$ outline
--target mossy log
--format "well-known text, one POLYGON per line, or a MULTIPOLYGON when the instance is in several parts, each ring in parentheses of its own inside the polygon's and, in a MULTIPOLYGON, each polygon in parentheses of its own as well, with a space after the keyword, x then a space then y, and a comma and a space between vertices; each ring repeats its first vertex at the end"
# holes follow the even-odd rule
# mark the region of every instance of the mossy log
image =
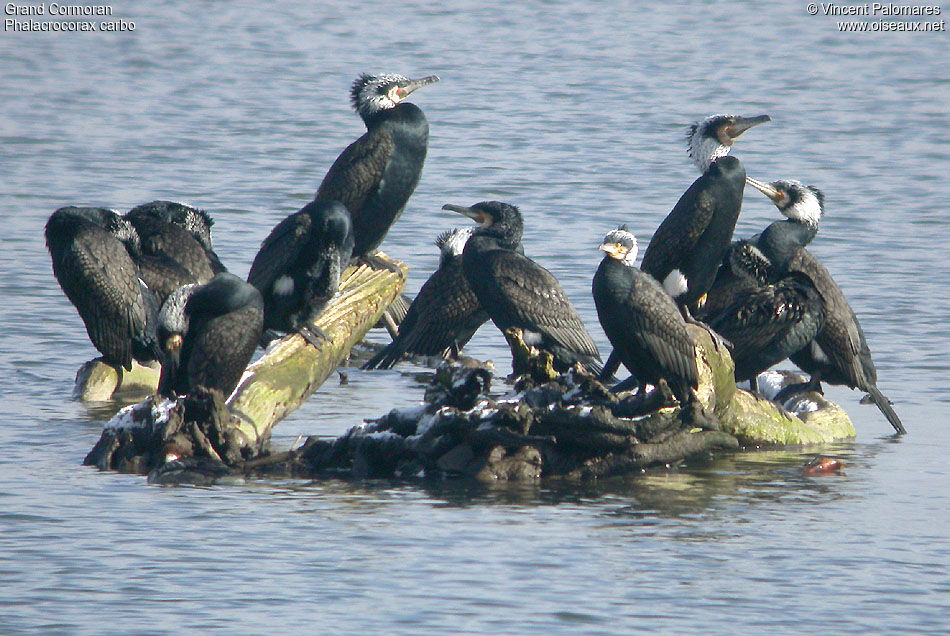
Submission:
MULTIPOLYGON (((391 265, 391 269, 374 269, 366 265, 348 268, 343 274, 339 292, 313 324, 330 338, 319 350, 295 333, 271 345, 262 357, 249 366, 238 385, 226 403, 223 396, 188 396, 175 405, 150 398, 122 413, 105 429, 99 442, 83 463, 106 469, 146 472, 172 458, 202 457, 230 467, 238 466, 263 451, 273 426, 305 402, 345 359, 354 345, 361 340, 405 286, 408 270, 404 265, 377 254, 391 265)), ((97 395, 105 395, 108 388, 102 390, 100 381, 97 395)), ((112 388, 113 395, 124 387, 120 384, 112 388)))

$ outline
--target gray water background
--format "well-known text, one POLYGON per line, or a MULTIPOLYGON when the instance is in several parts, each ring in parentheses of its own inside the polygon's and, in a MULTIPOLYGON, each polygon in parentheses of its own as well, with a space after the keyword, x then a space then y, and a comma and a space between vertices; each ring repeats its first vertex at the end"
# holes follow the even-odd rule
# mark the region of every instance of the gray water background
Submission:
MULTIPOLYGON (((950 623, 950 499, 948 495, 948 255, 950 49, 946 32, 839 34, 833 17, 808 15, 804 3, 451 2, 116 3, 113 18, 135 22, 133 33, 0 33, 0 378, 0 633, 125 634, 221 631, 229 633, 660 633, 946 632, 950 623), (103 205, 121 210, 158 197, 191 202, 214 214, 217 251, 234 273, 245 275, 258 246, 274 224, 309 200, 331 162, 364 128, 348 103, 348 86, 361 71, 440 75, 443 81, 412 96, 431 122, 430 150, 421 182, 383 248, 412 267, 408 289, 413 294, 438 262, 432 239, 462 221, 440 205, 500 198, 520 206, 526 218, 525 250, 560 279, 603 351, 607 348, 589 293, 601 236, 622 221, 645 243, 696 174, 683 151, 685 125, 711 112, 770 113, 774 122, 748 132, 733 151, 757 179, 795 178, 820 186, 827 196, 827 214, 813 248, 842 286, 867 332, 884 392, 892 398, 910 434, 895 441, 883 416, 848 389, 828 389, 856 422, 858 440, 830 447, 728 456, 691 469, 580 486, 467 487, 450 484, 259 482, 242 487, 168 488, 147 486, 143 477, 98 472, 80 465, 110 413, 69 400, 74 371, 95 354, 77 314, 55 283, 41 233, 48 214, 64 204, 103 205), (848 463, 842 476, 805 477, 799 467, 820 451, 848 463)), ((301 434, 337 435, 363 420, 420 400, 419 367, 407 365, 388 372, 350 371, 346 387, 330 381, 275 431, 275 444, 287 447, 301 434)), ((771 203, 749 191, 736 234, 747 237, 777 217, 771 203)), ((468 353, 506 366, 508 353, 490 324, 474 338, 468 353)))

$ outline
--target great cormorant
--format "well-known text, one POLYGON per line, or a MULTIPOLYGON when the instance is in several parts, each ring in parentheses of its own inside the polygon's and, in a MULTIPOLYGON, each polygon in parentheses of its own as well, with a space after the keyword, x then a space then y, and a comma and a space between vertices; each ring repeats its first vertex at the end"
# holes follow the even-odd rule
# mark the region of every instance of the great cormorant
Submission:
POLYGON ((496 326, 503 332, 511 326, 522 330, 525 343, 550 352, 554 358, 555 368, 562 372, 578 361, 594 373, 600 372, 598 350, 575 309, 552 274, 538 264, 516 251, 521 239, 523 227, 522 215, 515 206, 497 201, 484 201, 469 207, 446 204, 443 208, 469 217, 479 224, 464 248, 462 260, 463 272, 478 300, 496 326))
MULTIPOLYGON (((818 188, 791 180, 780 180, 765 184, 748 176, 745 181, 768 196, 787 220, 779 222, 785 230, 794 234, 797 242, 802 246, 807 246, 818 232, 819 222, 824 213, 824 195, 818 188)), ((697 313, 697 317, 704 320, 722 313, 731 305, 735 303, 737 295, 751 291, 774 280, 768 281, 733 271, 735 258, 744 258, 737 250, 755 249, 761 233, 748 240, 734 242, 726 253, 715 280, 707 295, 706 301, 697 313)), ((739 268, 755 267, 753 263, 737 264, 739 268)))
POLYGON ((396 338, 364 365, 364 369, 391 368, 406 354, 429 356, 456 357, 481 325, 489 319, 488 314, 483 310, 462 271, 462 251, 474 229, 468 227, 445 232, 439 235, 435 243, 440 249, 440 261, 438 269, 425 282, 412 302, 404 319, 400 324, 396 338))
POLYGON ((222 272, 203 285, 188 285, 173 293, 162 308, 159 320, 159 335, 166 357, 162 369, 159 392, 166 397, 188 394, 199 386, 220 390, 226 398, 235 388, 260 341, 264 316, 262 296, 256 288, 230 273, 222 272))
POLYGON ((317 331, 311 323, 316 319, 339 288, 340 276, 349 261, 354 242, 350 214, 341 202, 315 200, 277 225, 263 243, 251 266, 247 280, 262 293, 265 308, 264 329, 285 332, 299 331, 303 337, 317 347, 321 346, 313 333, 317 331))
POLYGON ((694 344, 687 330, 686 323, 677 305, 654 278, 636 267, 637 244, 635 236, 627 230, 626 225, 606 234, 600 249, 606 253, 593 279, 592 292, 600 322, 618 357, 639 382, 641 395, 646 383, 659 387, 664 380, 674 396, 684 405, 695 402, 698 377, 694 344))
POLYGON ((865 336, 858 320, 840 288, 823 265, 803 247, 803 243, 815 235, 813 231, 796 227, 797 223, 777 222, 769 226, 758 239, 756 246, 782 276, 795 272, 808 279, 820 297, 825 318, 815 337, 803 348, 789 356, 790 360, 812 377, 805 388, 820 391, 821 380, 834 384, 841 384, 867 392, 897 432, 902 434, 906 431, 889 401, 876 386, 877 374, 865 336))
POLYGON ((423 111, 415 105, 403 100, 416 89, 438 81, 436 75, 413 80, 393 73, 373 76, 362 74, 351 86, 351 99, 354 107, 366 125, 368 131, 344 150, 329 169, 316 194, 317 201, 338 201, 344 204, 351 214, 355 243, 353 257, 371 256, 382 242, 389 229, 398 218, 419 181, 427 150, 428 124, 423 111))
MULTIPOLYGON (((716 114, 691 125, 686 136, 688 153, 702 174, 684 193, 653 235, 641 261, 641 270, 653 275, 676 301, 688 322, 697 322, 692 315, 700 310, 707 292, 714 282, 719 265, 729 245, 740 212, 746 175, 741 163, 728 155, 735 140, 750 128, 772 119, 767 115, 750 117, 716 114)), ((620 364, 612 353, 604 367, 602 379, 611 376, 620 364)), ((715 342, 719 338, 711 331, 715 342)))
POLYGON ((68 298, 79 312, 91 341, 103 356, 104 362, 130 370, 133 357, 141 363, 160 358, 156 331, 158 302, 154 295, 141 280, 139 271, 123 242, 137 239, 133 228, 115 212, 101 208, 63 207, 52 214, 45 228, 46 242, 51 255, 54 275, 68 298))

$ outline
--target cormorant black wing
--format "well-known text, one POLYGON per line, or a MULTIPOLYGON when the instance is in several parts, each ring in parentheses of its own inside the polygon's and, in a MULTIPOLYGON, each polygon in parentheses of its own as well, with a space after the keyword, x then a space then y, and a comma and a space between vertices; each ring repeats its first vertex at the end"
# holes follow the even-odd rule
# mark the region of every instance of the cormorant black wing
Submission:
POLYGON ((491 275, 483 278, 486 294, 478 293, 479 298, 486 299, 486 309, 494 320, 499 315, 506 327, 513 325, 537 332, 569 351, 599 359, 599 353, 595 343, 587 332, 579 315, 552 274, 528 258, 509 250, 492 250, 481 255, 491 275), (487 299, 491 299, 493 307, 489 307, 487 299))
MULTIPOLYGON (((90 340, 109 362, 131 369, 133 339, 147 340, 147 309, 136 267, 122 244, 106 231, 95 228, 77 234, 72 241, 58 247, 56 238, 50 241, 54 273, 67 296, 76 307, 85 324, 90 340)), ((156 343, 142 341, 143 348, 153 348, 156 343)))
POLYGON ((627 334, 649 352, 657 362, 664 377, 675 377, 684 379, 693 387, 697 386, 698 378, 692 341, 686 329, 679 310, 666 293, 653 279, 639 276, 635 280, 627 297, 623 301, 624 313, 629 319, 630 325, 627 334))
POLYGON ((656 230, 643 256, 640 269, 650 274, 660 282, 673 270, 677 268, 681 260, 695 245, 705 231, 716 209, 716 201, 711 191, 704 189, 705 185, 700 176, 679 199, 673 209, 656 230))
POLYGON ((265 297, 269 295, 275 281, 286 274, 311 242, 312 219, 309 214, 302 211, 287 217, 278 224, 263 242, 252 264, 247 281, 258 289, 265 297))
POLYGON ((376 131, 372 134, 368 132, 352 143, 343 151, 332 165, 318 189, 315 199, 323 201, 337 200, 341 202, 350 212, 355 225, 362 209, 369 197, 377 192, 393 152, 395 145, 392 135, 383 131, 376 131))
POLYGON ((753 290, 739 293, 732 304, 711 321, 710 326, 733 345, 732 355, 736 366, 736 379, 740 381, 749 379, 805 347, 818 333, 825 321, 824 305, 812 282, 806 276, 793 274, 776 283, 753 290))

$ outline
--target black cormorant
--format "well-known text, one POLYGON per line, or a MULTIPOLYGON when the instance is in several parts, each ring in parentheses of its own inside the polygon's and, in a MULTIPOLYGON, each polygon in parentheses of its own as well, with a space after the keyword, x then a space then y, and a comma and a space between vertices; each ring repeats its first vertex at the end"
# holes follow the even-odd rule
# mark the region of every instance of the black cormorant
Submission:
POLYGON ((646 382, 660 388, 662 379, 682 405, 696 402, 695 390, 699 386, 694 343, 687 330, 686 323, 677 305, 654 278, 636 267, 637 243, 634 235, 622 226, 607 234, 599 248, 606 253, 593 279, 592 291, 599 319, 616 355, 638 380, 642 395, 646 382))
POLYGON ((315 200, 277 225, 263 243, 251 266, 247 280, 262 293, 265 308, 264 329, 285 332, 299 331, 304 338, 319 348, 314 332, 321 336, 311 323, 316 319, 339 288, 340 276, 349 261, 354 242, 350 215, 341 202, 315 200))
POLYGON ((823 265, 803 247, 803 241, 811 240, 815 232, 797 227, 797 223, 777 222, 769 226, 761 235, 756 243, 757 247, 783 277, 793 272, 808 279, 821 298, 824 320, 815 337, 803 348, 789 356, 790 360, 812 377, 805 388, 821 391, 819 383, 823 380, 832 384, 841 384, 867 392, 897 432, 902 434, 906 432, 899 418, 887 399, 876 386, 877 374, 865 336, 858 320, 840 288, 823 265))
POLYGON ((440 249, 440 260, 439 267, 422 286, 409 308, 404 320, 400 323, 397 337, 364 365, 364 369, 391 368, 406 354, 429 356, 456 357, 481 325, 489 319, 488 314, 483 310, 462 271, 462 255, 464 247, 474 229, 469 227, 445 232, 437 238, 436 243, 440 249))
MULTIPOLYGON (((767 184, 747 176, 746 182, 762 192, 770 198, 787 220, 776 222, 781 223, 784 230, 794 234, 796 241, 802 246, 808 245, 818 232, 818 225, 824 213, 824 195, 818 188, 791 180, 780 180, 767 184)), ((750 291, 775 280, 770 281, 739 272, 733 273, 735 259, 745 257, 737 251, 755 249, 761 233, 747 240, 734 242, 726 253, 715 280, 707 295, 706 301, 697 313, 697 317, 704 320, 708 317, 717 316, 734 303, 738 294, 750 291)), ((737 264, 739 268, 755 267, 754 263, 737 264)))
POLYGON ((552 274, 516 250, 521 240, 523 225, 521 214, 515 206, 495 201, 485 201, 469 207, 446 204, 443 208, 469 217, 479 224, 465 246, 462 259, 463 272, 478 300, 496 326, 503 332, 510 327, 522 328, 525 343, 550 352, 554 358, 555 368, 562 372, 578 361, 594 373, 600 372, 598 350, 575 309, 552 274))
MULTIPOLYGON (((686 136, 689 155, 702 174, 684 193, 653 235, 643 255, 641 270, 655 277, 677 302, 687 321, 700 323, 693 318, 693 314, 699 311, 714 280, 723 257, 730 244, 741 206, 746 175, 741 163, 728 155, 735 140, 750 128, 772 119, 767 115, 748 117, 718 114, 691 125, 686 136)), ((604 366, 602 379, 613 374, 620 362, 612 354, 604 366)), ((711 331, 715 342, 719 338, 711 331)))
POLYGON ((329 169, 316 194, 317 201, 335 200, 343 203, 350 212, 355 240, 353 257, 371 256, 379 246, 392 225, 397 220, 419 180, 427 151, 428 123, 422 110, 415 105, 403 100, 416 89, 438 81, 436 75, 413 80, 393 73, 373 76, 363 74, 352 84, 351 99, 354 107, 365 123, 368 131, 344 150, 329 169))
POLYGON ((260 341, 264 316, 262 296, 256 288, 230 273, 222 272, 203 285, 188 285, 173 293, 162 308, 159 320, 159 335, 166 357, 162 369, 159 392, 166 397, 188 394, 198 386, 220 390, 226 398, 235 388, 260 341))
POLYGON ((137 239, 133 228, 115 212, 101 208, 63 207, 52 214, 45 228, 46 241, 51 255, 54 275, 68 298, 79 312, 91 341, 103 356, 104 362, 130 370, 133 357, 141 363, 160 358, 156 331, 158 302, 154 295, 141 280, 139 271, 123 242, 137 239))

